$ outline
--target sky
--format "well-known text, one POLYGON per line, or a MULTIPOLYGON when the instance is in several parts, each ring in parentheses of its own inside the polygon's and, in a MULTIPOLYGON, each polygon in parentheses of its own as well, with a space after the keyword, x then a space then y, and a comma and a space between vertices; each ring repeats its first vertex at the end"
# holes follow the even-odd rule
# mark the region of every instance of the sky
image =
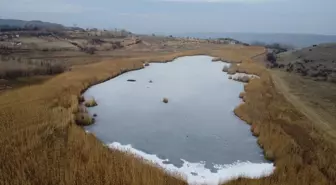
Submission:
POLYGON ((0 18, 9 18, 27 20, 39 20, 60 23, 69 26, 77 25, 81 27, 93 27, 109 29, 115 28, 126 29, 135 33, 162 33, 166 34, 183 33, 195 33, 210 32, 214 33, 229 32, 268 33, 300 33, 317 34, 336 35, 336 0, 0 0, 0 18))

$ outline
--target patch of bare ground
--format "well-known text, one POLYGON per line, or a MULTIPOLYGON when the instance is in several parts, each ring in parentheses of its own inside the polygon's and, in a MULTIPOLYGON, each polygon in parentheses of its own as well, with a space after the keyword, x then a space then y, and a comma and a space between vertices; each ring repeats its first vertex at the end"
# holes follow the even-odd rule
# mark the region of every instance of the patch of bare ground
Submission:
POLYGON ((92 85, 103 82, 127 71, 141 69, 145 61, 162 61, 167 62, 179 56, 202 54, 214 55, 228 58, 234 61, 240 61, 248 58, 263 50, 259 47, 235 47, 224 47, 213 51, 201 50, 178 52, 170 54, 153 53, 149 55, 142 54, 136 57, 113 59, 105 60, 98 63, 76 66, 71 70, 53 77, 43 83, 3 92, 0 97, 0 172, 0 183, 13 185, 20 184, 91 184, 155 185, 178 185, 187 183, 178 175, 170 174, 142 160, 128 154, 107 148, 91 134, 87 133, 75 123, 77 114, 80 110, 79 102, 85 101, 79 95, 92 85))
POLYGON ((261 65, 246 61, 238 67, 261 77, 253 79, 245 86, 244 103, 235 109, 235 114, 251 125, 251 129, 254 135, 258 137, 258 144, 264 149, 265 157, 275 161, 276 169, 271 176, 253 180, 244 178, 240 178, 224 184, 231 185, 252 184, 259 185, 282 185, 286 184, 291 185, 295 184, 302 185, 314 184, 315 185, 325 185, 336 184, 336 152, 335 145, 320 132, 319 128, 313 127, 311 121, 286 99, 276 88, 271 75, 269 71, 265 70, 261 65))

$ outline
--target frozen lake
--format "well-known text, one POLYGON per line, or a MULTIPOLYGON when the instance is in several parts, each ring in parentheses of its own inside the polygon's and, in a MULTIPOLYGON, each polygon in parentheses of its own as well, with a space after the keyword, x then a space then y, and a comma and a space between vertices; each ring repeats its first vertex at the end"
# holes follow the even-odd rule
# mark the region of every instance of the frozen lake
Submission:
POLYGON ((90 114, 96 113, 98 116, 94 125, 86 127, 87 131, 93 133, 103 142, 113 148, 129 151, 154 162, 166 169, 180 172, 186 177, 189 183, 203 183, 216 184, 220 181, 228 180, 241 175, 254 178, 270 174, 274 169, 273 164, 265 160, 262 151, 250 131, 250 126, 234 115, 233 110, 242 102, 239 98, 239 93, 243 91, 243 83, 238 82, 228 79, 228 75, 222 71, 223 65, 229 65, 221 62, 211 62, 212 57, 206 56, 191 56, 179 58, 169 63, 153 63, 141 70, 126 73, 108 81, 89 88, 84 95, 86 99, 95 98, 98 106, 89 109, 90 114), (170 102, 166 104, 162 102, 163 98, 167 98, 170 102), (137 81, 129 83, 129 79, 137 81))

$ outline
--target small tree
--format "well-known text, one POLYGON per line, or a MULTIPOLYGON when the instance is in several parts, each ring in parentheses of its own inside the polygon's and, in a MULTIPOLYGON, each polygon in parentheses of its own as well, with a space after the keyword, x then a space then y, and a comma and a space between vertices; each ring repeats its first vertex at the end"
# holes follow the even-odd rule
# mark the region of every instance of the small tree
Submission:
POLYGON ((267 57, 267 61, 272 62, 270 63, 275 63, 276 61, 276 57, 274 53, 268 53, 266 57, 267 57))

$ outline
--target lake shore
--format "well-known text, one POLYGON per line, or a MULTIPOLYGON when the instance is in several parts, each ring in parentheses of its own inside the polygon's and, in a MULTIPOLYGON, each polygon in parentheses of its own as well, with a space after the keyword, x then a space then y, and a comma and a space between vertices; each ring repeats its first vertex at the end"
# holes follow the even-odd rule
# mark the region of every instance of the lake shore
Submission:
POLYGON ((179 176, 172 176, 162 170, 124 153, 104 146, 91 134, 86 133, 83 129, 74 123, 74 114, 78 109, 78 96, 89 87, 112 78, 124 71, 142 68, 145 61, 168 61, 180 56, 205 54, 239 62, 244 61, 238 66, 248 73, 257 75, 261 78, 252 80, 245 86, 245 103, 236 108, 235 113, 252 126, 253 130, 259 137, 258 142, 271 157, 273 155, 276 166, 274 174, 268 177, 253 180, 242 178, 226 183, 229 184, 322 184, 336 183, 335 150, 322 136, 320 132, 311 128, 308 120, 294 109, 275 88, 269 73, 264 67, 254 63, 250 58, 263 52, 264 48, 252 47, 228 47, 212 51, 208 50, 190 51, 171 54, 154 54, 149 57, 144 56, 124 59, 113 59, 74 68, 70 71, 56 76, 44 83, 6 92, 0 95, 0 116, 2 124, 0 131, 2 135, 0 156, 1 181, 7 184, 19 184, 23 182, 29 182, 33 184, 93 184, 126 184, 135 185, 142 184, 153 185, 188 184, 179 176))
POLYGON ((193 56, 180 57, 169 63, 162 64, 156 63, 151 63, 142 70, 134 71, 121 75, 102 84, 96 85, 88 89, 83 95, 87 100, 92 97, 98 101, 99 106, 87 109, 90 115, 98 114, 95 125, 84 127, 88 132, 92 133, 105 144, 122 151, 128 151, 140 158, 156 164, 169 172, 173 171, 186 177, 189 184, 209 184, 213 185, 236 178, 240 176, 255 178, 271 174, 274 169, 273 164, 264 159, 263 152, 257 144, 256 138, 252 136, 249 126, 234 115, 232 110, 242 102, 237 95, 243 91, 244 83, 234 81, 229 79, 227 74, 222 71, 223 66, 229 63, 211 62, 212 57, 200 55, 193 56), (161 101, 162 97, 169 97, 169 103, 165 105, 161 101), (131 84, 129 79, 135 80, 131 84))

